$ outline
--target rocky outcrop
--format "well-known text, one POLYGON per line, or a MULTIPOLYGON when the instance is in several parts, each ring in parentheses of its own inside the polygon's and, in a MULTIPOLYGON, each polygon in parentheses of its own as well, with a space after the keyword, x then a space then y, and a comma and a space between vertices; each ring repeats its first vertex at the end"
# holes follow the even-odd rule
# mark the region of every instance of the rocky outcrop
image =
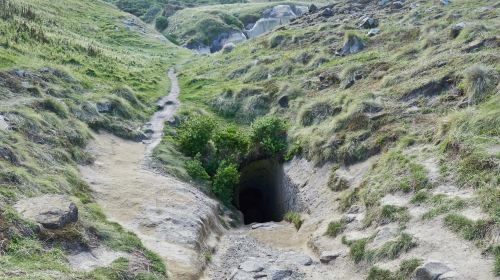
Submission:
POLYGON ((459 279, 457 274, 444 264, 440 262, 434 261, 428 261, 421 266, 416 269, 414 277, 415 280, 434 280, 455 279, 459 279))
POLYGON ((304 14, 308 12, 309 8, 305 6, 278 5, 270 9, 268 9, 263 12, 263 17, 256 22, 251 29, 245 31, 248 38, 254 38, 261 35, 266 33, 272 30, 276 27, 288 23, 292 19, 304 14))
POLYGON ((78 209, 74 203, 64 196, 60 195, 44 195, 42 196, 20 200, 14 207, 24 218, 38 223, 47 229, 60 229, 68 224, 76 222, 78 219, 78 209))

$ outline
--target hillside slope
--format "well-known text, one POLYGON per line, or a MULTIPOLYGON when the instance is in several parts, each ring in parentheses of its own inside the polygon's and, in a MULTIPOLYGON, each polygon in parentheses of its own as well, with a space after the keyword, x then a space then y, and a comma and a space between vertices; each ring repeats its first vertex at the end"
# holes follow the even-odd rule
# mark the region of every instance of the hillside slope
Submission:
MULTIPOLYGON (((333 274, 339 273, 335 267, 351 267, 354 262, 360 278, 381 279, 396 278, 399 264, 412 265, 411 273, 418 264, 437 258, 467 279, 492 279, 500 274, 500 258, 498 238, 500 218, 500 152, 500 117, 499 4, 489 1, 423 1, 389 1, 383 6, 377 1, 340 1, 299 18, 267 35, 240 44, 230 52, 203 56, 184 65, 180 76, 184 108, 181 120, 198 113, 212 115, 222 123, 237 123, 243 132, 255 133, 255 124, 264 116, 275 116, 288 122, 288 152, 284 166, 284 180, 296 186, 289 190, 297 203, 285 210, 298 213, 288 219, 302 225, 296 234, 306 237, 305 245, 319 256, 326 251, 338 251, 345 266, 338 263, 331 268, 333 274), (480 259, 477 263, 467 262, 468 254, 480 259), (463 246, 468 253, 453 249, 463 246)), ((217 267, 226 267, 232 257, 244 262, 244 255, 261 254, 253 251, 237 254, 238 248, 226 244, 229 256, 220 255, 208 274, 228 277, 231 270, 221 275, 217 267)), ((210 177, 214 173, 210 161, 212 151, 208 147, 198 158, 210 177)), ((250 147, 250 155, 239 163, 242 179, 248 164, 257 158, 250 147)), ((234 186, 233 206, 241 204, 240 184, 234 186)), ((213 189, 217 184, 217 175, 211 178, 213 189)))
MULTIPOLYGON (((105 130, 125 138, 137 140, 143 139, 142 125, 155 110, 157 99, 168 93, 168 80, 166 72, 175 62, 189 54, 169 43, 163 36, 133 17, 104 2, 95 0, 81 1, 51 0, 15 1, 1 0, 0 6, 0 106, 0 279, 121 279, 129 277, 162 279, 166 277, 165 265, 157 256, 144 248, 138 238, 122 229, 118 224, 108 222, 86 184, 81 180, 76 164, 87 164, 93 161, 93 157, 84 151, 85 146, 91 139, 90 129, 105 130), (78 221, 59 229, 44 229, 22 214, 57 205, 60 198, 62 194, 63 204, 70 200, 78 209, 78 221)), ((47 227, 59 227, 61 221, 47 227)))

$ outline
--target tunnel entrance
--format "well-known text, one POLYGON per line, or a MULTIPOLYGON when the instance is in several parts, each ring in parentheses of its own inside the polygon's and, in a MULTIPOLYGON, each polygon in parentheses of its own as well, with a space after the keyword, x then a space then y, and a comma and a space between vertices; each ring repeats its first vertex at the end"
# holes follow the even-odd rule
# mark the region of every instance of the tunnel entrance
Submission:
POLYGON ((237 191, 235 200, 236 206, 243 214, 245 224, 250 224, 256 222, 260 223, 272 221, 279 221, 283 218, 284 206, 282 197, 281 182, 283 174, 282 166, 278 162, 271 160, 260 160, 251 163, 242 169, 241 174, 239 187, 237 191))

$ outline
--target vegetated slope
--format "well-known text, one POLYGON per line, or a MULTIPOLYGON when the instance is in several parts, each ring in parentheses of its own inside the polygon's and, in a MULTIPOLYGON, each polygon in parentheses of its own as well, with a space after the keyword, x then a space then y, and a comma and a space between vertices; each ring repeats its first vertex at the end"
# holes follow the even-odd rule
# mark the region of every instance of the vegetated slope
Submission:
POLYGON ((262 17, 262 11, 268 8, 281 4, 293 4, 290 2, 274 2, 270 3, 252 3, 224 5, 203 6, 180 10, 173 14, 168 20, 168 26, 163 32, 167 37, 181 45, 195 46, 200 45, 210 45, 217 36, 224 32, 239 31, 243 30, 248 24, 252 24, 262 17))
MULTIPOLYGON (((384 8, 376 1, 340 1, 330 7, 297 19, 267 35, 239 45, 230 53, 200 57, 185 65, 180 76, 182 92, 181 97, 186 109, 196 107, 198 112, 213 114, 230 122, 236 121, 242 128, 265 115, 277 116, 288 121, 289 159, 294 156, 307 159, 317 165, 332 164, 329 185, 339 200, 339 211, 346 214, 354 204, 364 209, 361 230, 376 229, 389 222, 401 225, 401 243, 394 241, 377 252, 365 251, 365 247, 372 239, 351 240, 343 239, 354 261, 371 263, 385 259, 394 259, 418 245, 403 231, 409 218, 422 222, 433 221, 462 237, 464 243, 472 241, 486 252, 487 258, 495 258, 494 274, 500 274, 500 249, 497 238, 500 220, 500 149, 500 108, 499 7, 488 1, 474 1, 456 0, 445 6, 438 1, 389 2, 384 8), (354 183, 341 172, 355 163, 362 162, 375 155, 379 156, 376 164, 354 183), (429 209, 421 216, 417 213, 408 214, 408 209, 420 206, 429 209), (400 204, 389 201, 392 196, 407 198, 407 203, 400 204), (363 21, 368 15, 377 20, 378 24, 363 21), (472 215, 467 211, 472 209, 480 211, 472 215), (471 193, 462 197, 459 192, 471 193), (373 36, 366 35, 371 30, 373 36)), ((342 220, 331 224, 332 241, 340 238, 346 222, 342 220)), ((374 277, 392 277, 390 273, 374 268, 370 274, 374 277)))
POLYGON ((177 11, 189 7, 193 7, 205 5, 240 3, 245 3, 245 0, 178 0, 174 1, 160 0, 108 0, 106 1, 114 4, 123 11, 130 13, 139 17, 146 22, 151 23, 155 22, 159 30, 165 29, 167 23, 166 19, 172 15, 177 11))
POLYGON ((0 108, 0 278, 19 279, 73 278, 90 279, 110 279, 137 276, 165 278, 165 268, 155 255, 146 250, 135 236, 122 230, 117 224, 107 222, 99 207, 95 204, 87 186, 79 177, 77 165, 91 162, 92 158, 82 150, 91 138, 89 128, 106 130, 122 137, 138 140, 142 138, 141 125, 155 109, 154 102, 168 91, 166 71, 174 62, 174 58, 184 56, 184 53, 137 19, 101 1, 88 0, 84 1, 62 0, 11 1, 1 0, 0 6, 0 108), (79 222, 54 231, 41 230, 31 221, 26 221, 13 209, 13 204, 25 197, 35 197, 43 194, 62 194, 70 197, 79 209, 79 222), (66 256, 98 247, 106 251, 124 252, 134 257, 131 263, 120 257, 108 267, 88 272, 74 272, 66 260, 66 256))

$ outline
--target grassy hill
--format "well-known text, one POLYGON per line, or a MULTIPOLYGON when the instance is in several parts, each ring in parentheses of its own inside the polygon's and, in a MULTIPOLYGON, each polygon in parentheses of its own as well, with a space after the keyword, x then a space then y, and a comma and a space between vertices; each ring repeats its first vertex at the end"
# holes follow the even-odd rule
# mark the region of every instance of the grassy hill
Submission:
POLYGON ((155 255, 146 250, 135 236, 122 230, 118 225, 107 221, 99 208, 94 202, 87 185, 79 178, 77 164, 93 161, 83 149, 91 137, 89 128, 106 130, 126 138, 137 139, 142 138, 141 125, 155 109, 154 102, 168 91, 168 80, 166 70, 188 54, 167 41, 159 34, 136 18, 102 1, 50 0, 13 1, 1 0, 0 5, 0 106, 1 125, 0 131, 0 279, 121 279, 131 276, 165 278, 165 268, 155 255), (18 199, 39 195, 43 193, 53 193, 69 195, 80 209, 80 221, 70 228, 51 236, 44 236, 36 231, 36 227, 19 216, 12 206, 18 199), (109 267, 86 273, 71 271, 64 257, 68 249, 99 245, 119 251, 135 252, 144 257, 144 264, 132 269, 125 259, 119 259, 109 267))
POLYGON ((367 207, 370 218, 365 219, 367 224, 383 210, 379 200, 388 193, 401 192, 408 194, 426 193, 434 187, 420 159, 408 156, 408 150, 426 147, 425 155, 438 158, 439 174, 460 188, 474 189, 475 195, 470 201, 457 203, 452 199, 446 203, 424 202, 430 210, 429 216, 445 215, 448 227, 497 257, 495 272, 500 274, 500 257, 498 243, 491 239, 500 222, 500 192, 498 186, 500 179, 500 102, 499 19, 498 8, 488 7, 492 2, 456 0, 446 7, 429 0, 403 8, 380 8, 374 0, 356 6, 344 0, 333 5, 334 15, 325 17, 318 13, 301 18, 271 33, 239 45, 230 53, 200 57, 184 65, 180 77, 183 90, 181 97, 186 113, 198 112, 215 116, 229 123, 235 122, 244 130, 261 117, 272 115, 288 122, 289 160, 294 156, 304 157, 320 166, 326 163, 335 163, 336 168, 364 161, 374 155, 380 155, 379 164, 364 177, 360 188, 346 190, 333 168, 331 175, 332 191, 337 191, 345 212, 355 202, 367 207), (473 221, 449 213, 465 205, 479 206, 489 218, 473 221), (380 33, 372 37, 367 35, 368 30, 360 27, 362 17, 369 13, 379 20, 380 33), (364 48, 358 53, 345 53, 342 49, 348 41, 361 42, 364 48))

